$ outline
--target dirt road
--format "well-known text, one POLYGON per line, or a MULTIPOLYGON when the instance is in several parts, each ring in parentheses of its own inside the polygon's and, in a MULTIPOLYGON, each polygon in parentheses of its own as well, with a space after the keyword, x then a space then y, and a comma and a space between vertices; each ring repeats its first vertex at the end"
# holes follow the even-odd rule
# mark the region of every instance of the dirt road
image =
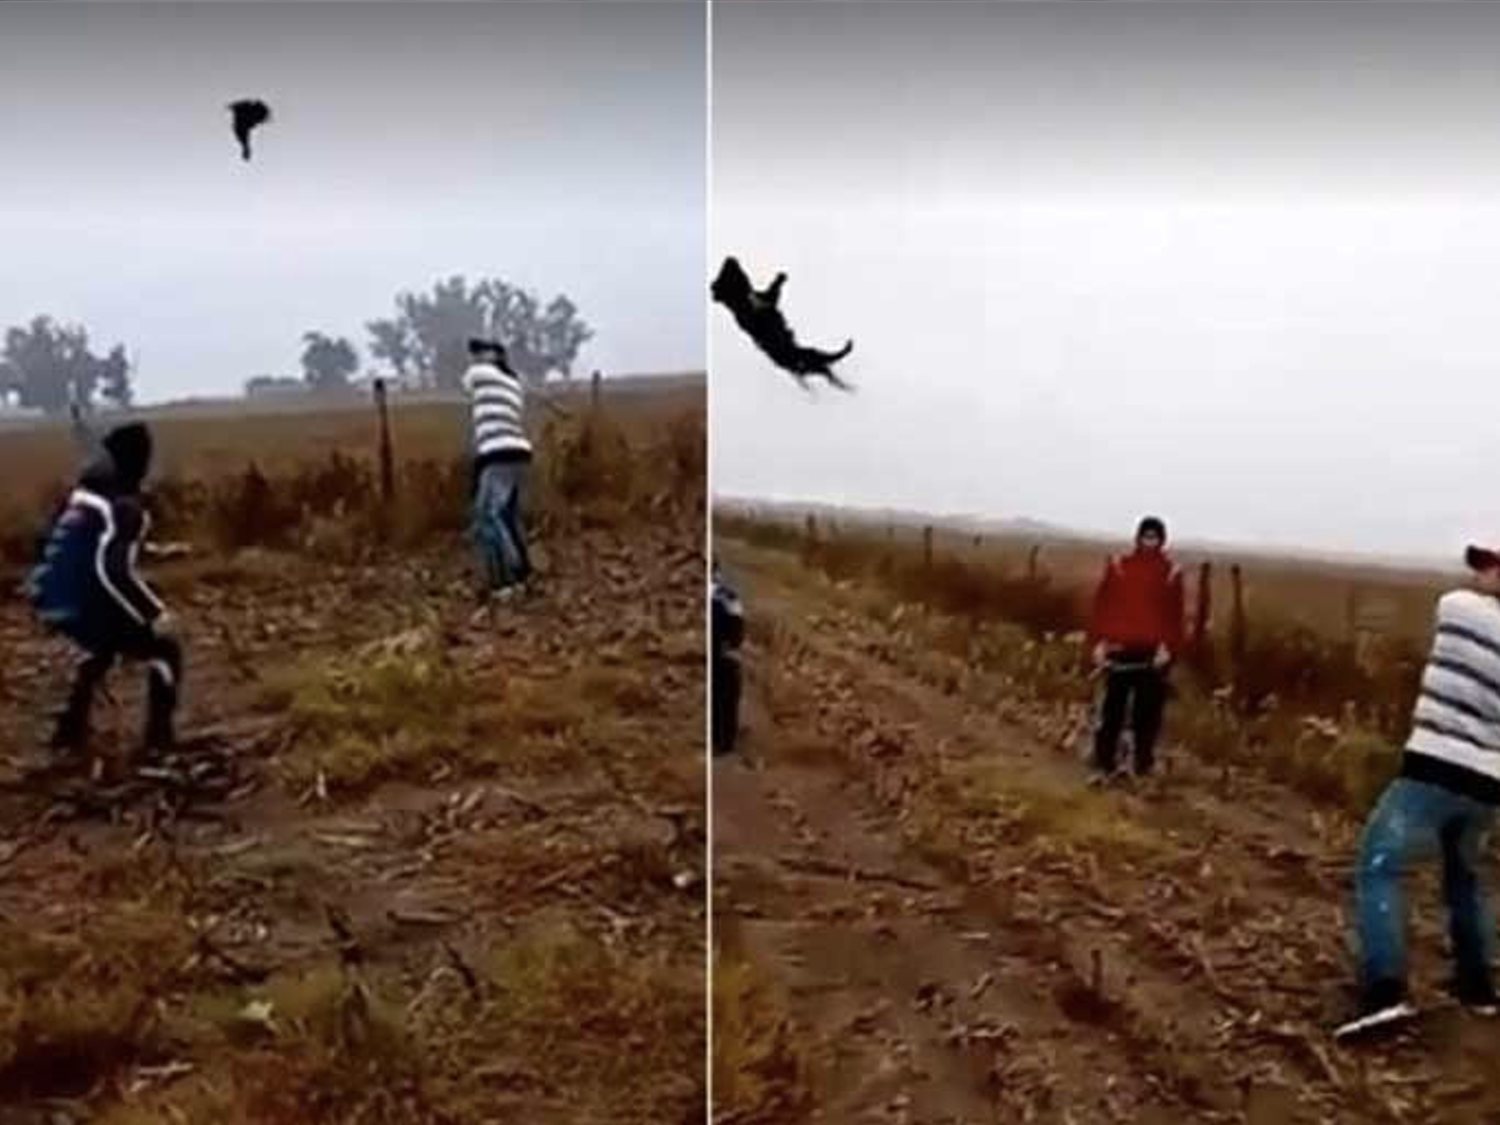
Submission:
MULTIPOLYGON (((736 1081, 740 1058, 762 1058, 740 1026, 720 1030, 720 1125, 758 1121, 897 1122, 913 1125, 1004 1122, 1476 1122, 1500 1119, 1499 1028, 1452 1010, 1435 1011, 1400 1041, 1356 1051, 1335 1048, 1326 1031, 1351 1002, 1347 934, 1348 867, 1358 826, 1335 810, 1317 807, 1258 772, 1202 761, 1168 738, 1166 775, 1132 791, 1090 791, 1069 732, 1074 716, 1049 710, 937 642, 956 626, 854 585, 836 586, 786 554, 723 541, 716 546, 747 601, 749 624, 746 754, 714 764, 716 960, 756 980, 782 1010, 775 1082, 736 1081)), ((1445 967, 1433 881, 1414 884, 1416 991, 1435 999, 1445 967)))
MULTIPOLYGON (((10 777, 0 815, 0 1122, 681 1122, 702 1121, 703 979, 702 588, 701 523, 669 517, 654 529, 582 532, 556 545, 538 599, 475 621, 458 548, 358 567, 336 567, 286 553, 177 564, 160 579, 185 626, 189 657, 184 729, 233 759, 243 784, 230 799, 164 809, 159 802, 56 802, 10 777)), ((12 601, 0 614, 0 730, 10 766, 43 734, 47 704, 60 698, 68 664, 12 601)), ((133 676, 118 676, 120 708, 100 707, 104 751, 121 751, 140 727, 133 676)))

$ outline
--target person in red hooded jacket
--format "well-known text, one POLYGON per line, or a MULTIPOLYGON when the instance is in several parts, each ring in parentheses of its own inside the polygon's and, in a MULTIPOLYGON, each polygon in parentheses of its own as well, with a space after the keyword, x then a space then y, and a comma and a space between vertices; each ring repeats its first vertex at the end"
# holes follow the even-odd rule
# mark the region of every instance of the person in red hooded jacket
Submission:
POLYGON ((1168 672, 1184 641, 1184 582, 1181 570, 1165 550, 1166 529, 1162 520, 1149 516, 1140 522, 1133 552, 1110 559, 1096 592, 1089 632, 1095 668, 1104 672, 1107 684, 1094 746, 1094 766, 1105 779, 1115 773, 1119 738, 1129 711, 1134 741, 1134 772, 1143 776, 1151 772, 1166 701, 1168 672))

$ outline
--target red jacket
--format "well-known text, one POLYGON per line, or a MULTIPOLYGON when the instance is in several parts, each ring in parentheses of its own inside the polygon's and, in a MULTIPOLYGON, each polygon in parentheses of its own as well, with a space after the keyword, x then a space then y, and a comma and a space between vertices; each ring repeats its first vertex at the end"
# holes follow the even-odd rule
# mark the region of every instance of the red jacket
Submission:
POLYGON ((1180 654, 1184 641, 1185 591, 1182 571, 1165 551, 1137 551, 1110 559, 1097 589, 1089 631, 1090 645, 1099 641, 1122 648, 1154 649, 1158 644, 1164 645, 1173 656, 1180 654))

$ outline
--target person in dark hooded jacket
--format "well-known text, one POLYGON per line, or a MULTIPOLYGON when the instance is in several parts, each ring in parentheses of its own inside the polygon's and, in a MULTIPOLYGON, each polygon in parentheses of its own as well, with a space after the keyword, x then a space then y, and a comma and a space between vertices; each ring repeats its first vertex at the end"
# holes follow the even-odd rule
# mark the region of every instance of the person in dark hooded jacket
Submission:
POLYGON ((144 748, 149 755, 170 750, 175 742, 174 719, 182 673, 183 653, 163 603, 137 573, 135 566, 151 524, 140 493, 152 458, 152 437, 145 423, 129 423, 108 432, 51 525, 43 544, 40 561, 28 577, 28 597, 46 627, 75 643, 82 653, 69 696, 51 738, 54 750, 78 752, 86 745, 94 696, 112 667, 121 660, 144 661, 148 670, 148 709, 144 748))
POLYGON ((711 739, 714 756, 733 753, 739 736, 739 716, 743 677, 740 652, 744 639, 744 608, 737 591, 726 582, 715 559, 711 572, 711 619, 710 624, 712 659, 711 680, 711 739))

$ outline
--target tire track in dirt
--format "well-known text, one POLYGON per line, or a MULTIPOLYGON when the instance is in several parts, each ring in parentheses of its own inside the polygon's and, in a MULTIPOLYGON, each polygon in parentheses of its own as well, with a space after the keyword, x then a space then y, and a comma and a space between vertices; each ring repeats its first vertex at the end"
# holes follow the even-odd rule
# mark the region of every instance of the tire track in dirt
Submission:
POLYGON ((752 653, 752 669, 770 667, 771 757, 784 745, 822 744, 846 777, 915 834, 978 903, 992 929, 1029 932, 1086 978, 1096 950, 1103 954, 1106 977, 1118 981, 1109 1021, 1163 1086, 1191 1104, 1249 1120, 1479 1120, 1495 1106, 1478 1093, 1492 1077, 1483 1028, 1457 1016, 1433 1018, 1430 1029, 1383 1049, 1357 1054, 1333 1051, 1323 1031, 1348 1000, 1341 990, 1349 972, 1343 942, 1348 826, 1266 781, 1179 756, 1170 775, 1139 794, 1081 794, 1076 808, 1066 804, 1084 781, 1078 761, 995 713, 1027 714, 1025 706, 1004 706, 1006 687, 974 670, 961 677, 938 665, 930 676, 912 673, 914 643, 865 613, 840 609, 837 590, 788 559, 737 546, 726 555, 745 577, 753 624, 764 641, 752 653), (1058 825, 1011 817, 1015 809, 957 804, 944 780, 978 766, 984 785, 1046 805, 1063 802, 1058 825), (1108 831, 1080 831, 1079 817, 1097 817, 1108 831))
POLYGON ((1140 1117, 1137 1110, 1150 1099, 1150 1084, 1135 1080, 1129 1056, 1103 1037, 1092 1045, 1078 1042, 1078 1022, 1064 1008, 1087 1009, 1092 999, 1070 970, 994 933, 992 921, 967 903, 963 888, 909 852, 885 816, 862 807, 864 799, 825 768, 767 762, 761 770, 726 761, 715 769, 715 877, 723 896, 718 925, 729 928, 741 955, 774 967, 790 997, 811 1054, 819 1120, 946 1125, 1017 1120, 1191 1120, 1187 1113, 1140 1117))
MULTIPOLYGON (((1350 967, 1342 945, 1349 929, 1344 914, 1355 827, 1336 810, 1323 810, 1253 773, 1218 769, 1189 757, 1178 757, 1180 777, 1149 787, 1147 796, 1116 796, 1103 809, 1157 835, 1147 886, 1135 901, 1111 899, 1108 886, 1099 886, 1100 854, 1072 865, 1071 884, 1090 887, 1129 934, 1132 955, 1150 957, 1164 973, 1200 981, 1227 1013, 1215 1036, 1222 1053, 1238 1058, 1263 1056, 1254 1070, 1238 1069, 1232 1075, 1235 1087, 1285 1089, 1289 1078, 1268 1047, 1280 1047, 1308 1113, 1351 1113, 1354 1119, 1418 1120, 1435 1111, 1441 1121, 1494 1111, 1478 1093, 1494 1081, 1487 1026, 1444 1013, 1429 1019, 1430 1031, 1404 1038, 1389 1047, 1344 1054, 1326 1045, 1326 1029, 1347 1010, 1350 967), (1193 780, 1242 793, 1236 805, 1192 787, 1193 780), (1431 1070, 1435 1056, 1444 1059, 1441 1078, 1431 1070), (1286 848, 1277 837, 1292 839, 1297 847, 1286 848)), ((951 700, 915 693, 899 675, 885 682, 876 668, 877 693, 933 712, 949 708, 950 725, 981 734, 975 755, 1004 746, 1008 770, 1017 771, 1018 759, 1074 791, 1083 782, 1074 762, 1053 756, 1018 725, 955 710, 951 700)), ((1429 996, 1440 992, 1440 914, 1418 911, 1415 930, 1427 953, 1413 976, 1429 996)), ((1436 875, 1429 871, 1412 881, 1426 904, 1437 901, 1436 875)), ((827 630, 834 619, 810 613, 802 619, 827 630)), ((1126 886, 1142 883, 1140 871, 1125 869, 1126 886)), ((830 634, 845 644, 847 617, 830 634)), ((1067 888, 1055 888, 1044 897, 1057 902, 1067 888)), ((836 661, 840 653, 824 644, 824 655, 836 661)), ((1005 687, 991 683, 997 700, 1005 687)))
MULTIPOLYGON (((719 762, 714 775, 715 872, 720 922, 747 956, 773 969, 788 991, 809 1052, 819 1120, 945 1123, 1025 1120, 1170 1122, 1214 1119, 1212 1105, 1161 1065, 1162 1047, 1101 1026, 1114 1010, 1110 984, 1097 989, 1091 960, 1059 944, 1044 923, 1023 927, 997 913, 970 882, 927 860, 904 826, 861 779, 846 776, 834 750, 806 743, 783 750, 776 711, 817 705, 810 699, 766 698, 767 685, 752 671, 749 751, 757 766, 719 762)), ((759 584, 751 587, 755 613, 791 611, 759 584)))

